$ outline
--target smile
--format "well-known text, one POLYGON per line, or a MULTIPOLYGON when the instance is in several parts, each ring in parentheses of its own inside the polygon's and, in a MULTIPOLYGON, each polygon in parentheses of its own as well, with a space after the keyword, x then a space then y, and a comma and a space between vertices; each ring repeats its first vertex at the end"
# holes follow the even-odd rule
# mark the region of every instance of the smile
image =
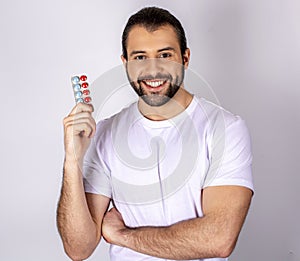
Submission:
POLYGON ((144 80, 146 81, 142 81, 147 85, 147 87, 153 88, 157 88, 161 86, 165 83, 166 83, 166 81, 160 80, 144 80))

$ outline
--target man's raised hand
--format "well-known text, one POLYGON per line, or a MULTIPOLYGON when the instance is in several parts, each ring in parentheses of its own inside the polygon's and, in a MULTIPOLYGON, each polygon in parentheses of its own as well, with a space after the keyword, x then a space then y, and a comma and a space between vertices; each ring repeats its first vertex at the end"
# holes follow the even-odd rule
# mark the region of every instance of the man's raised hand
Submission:
POLYGON ((64 141, 66 157, 65 161, 76 162, 82 166, 82 162, 85 154, 89 146, 91 139, 94 135, 96 130, 96 124, 94 118, 92 117, 93 107, 91 104, 78 103, 72 110, 68 116, 64 118, 63 122, 64 126, 64 141))

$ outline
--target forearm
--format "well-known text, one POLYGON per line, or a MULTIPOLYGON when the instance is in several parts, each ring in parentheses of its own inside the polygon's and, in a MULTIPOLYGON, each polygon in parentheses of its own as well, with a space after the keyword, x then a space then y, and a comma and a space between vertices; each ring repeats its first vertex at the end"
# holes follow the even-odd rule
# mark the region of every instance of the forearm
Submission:
POLYGON ((100 239, 101 231, 97 231, 96 225, 91 216, 87 203, 83 186, 82 175, 78 162, 65 161, 62 189, 57 211, 57 223, 60 234, 62 238, 66 253, 74 260, 80 260, 85 258, 91 254, 100 239))
POLYGON ((227 237, 225 236, 229 234, 224 230, 230 229, 223 222, 222 215, 219 217, 209 217, 197 218, 180 222, 168 227, 155 227, 127 228, 123 231, 122 242, 120 242, 123 246, 148 255, 160 257, 160 258, 184 260, 217 257, 227 257, 231 252, 234 247, 236 239, 227 237))
POLYGON ((130 228, 125 225, 121 213, 114 208, 110 209, 105 215, 102 225, 103 236, 109 243, 132 249, 132 250, 152 256, 168 259, 183 260, 219 257, 223 258, 227 257, 232 253, 248 211, 253 193, 250 189, 239 186, 216 186, 205 188, 202 193, 203 199, 202 201, 203 217, 196 218, 179 222, 167 227, 146 227, 130 228))

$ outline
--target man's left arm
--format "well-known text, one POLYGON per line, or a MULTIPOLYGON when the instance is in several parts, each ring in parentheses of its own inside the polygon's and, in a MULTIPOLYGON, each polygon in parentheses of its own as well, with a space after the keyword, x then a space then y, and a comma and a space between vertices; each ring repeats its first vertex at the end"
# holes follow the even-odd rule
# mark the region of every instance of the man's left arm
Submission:
POLYGON ((180 260, 219 257, 228 257, 232 252, 234 248, 239 234, 246 217, 253 193, 250 189, 240 186, 213 186, 202 189, 202 197, 203 217, 182 221, 166 227, 146 227, 130 228, 125 226, 121 214, 114 208, 106 214, 103 221, 102 230, 103 236, 109 243, 129 248, 135 251, 152 256, 168 259, 176 259, 180 260))

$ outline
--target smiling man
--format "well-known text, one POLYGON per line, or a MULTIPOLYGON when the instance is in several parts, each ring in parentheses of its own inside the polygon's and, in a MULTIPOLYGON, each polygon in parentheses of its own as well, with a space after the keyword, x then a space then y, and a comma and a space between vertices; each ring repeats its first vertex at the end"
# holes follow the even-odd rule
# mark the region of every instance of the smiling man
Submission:
MULTIPOLYGON (((127 71, 128 77, 135 91, 142 99, 145 103, 151 106, 161 106, 166 104, 177 92, 183 83, 184 73, 184 66, 187 66, 190 54, 189 49, 186 48, 182 54, 176 33, 171 25, 163 25, 158 28, 146 28, 140 25, 137 25, 132 27, 127 37, 127 48, 126 52, 130 55, 123 55, 122 58, 123 62, 127 65, 127 71)), ((191 101, 191 96, 186 92, 185 94, 190 96, 191 101)), ((181 97, 183 93, 179 92, 181 97)))
POLYGON ((205 260, 224 261, 232 253, 248 211, 253 191, 251 168, 252 158, 248 131, 242 119, 207 101, 190 93, 184 89, 184 73, 188 66, 190 58, 190 51, 187 47, 184 31, 179 21, 167 11, 156 7, 147 7, 131 16, 124 30, 122 39, 123 53, 121 58, 125 66, 129 82, 139 97, 139 100, 112 117, 96 124, 91 115, 93 108, 86 104, 78 104, 64 120, 65 134, 65 155, 63 185, 57 213, 58 226, 66 252, 73 260, 81 260, 90 256, 99 243, 102 236, 111 244, 110 255, 112 260, 205 260), (114 207, 108 211, 108 207, 111 200, 114 207))

